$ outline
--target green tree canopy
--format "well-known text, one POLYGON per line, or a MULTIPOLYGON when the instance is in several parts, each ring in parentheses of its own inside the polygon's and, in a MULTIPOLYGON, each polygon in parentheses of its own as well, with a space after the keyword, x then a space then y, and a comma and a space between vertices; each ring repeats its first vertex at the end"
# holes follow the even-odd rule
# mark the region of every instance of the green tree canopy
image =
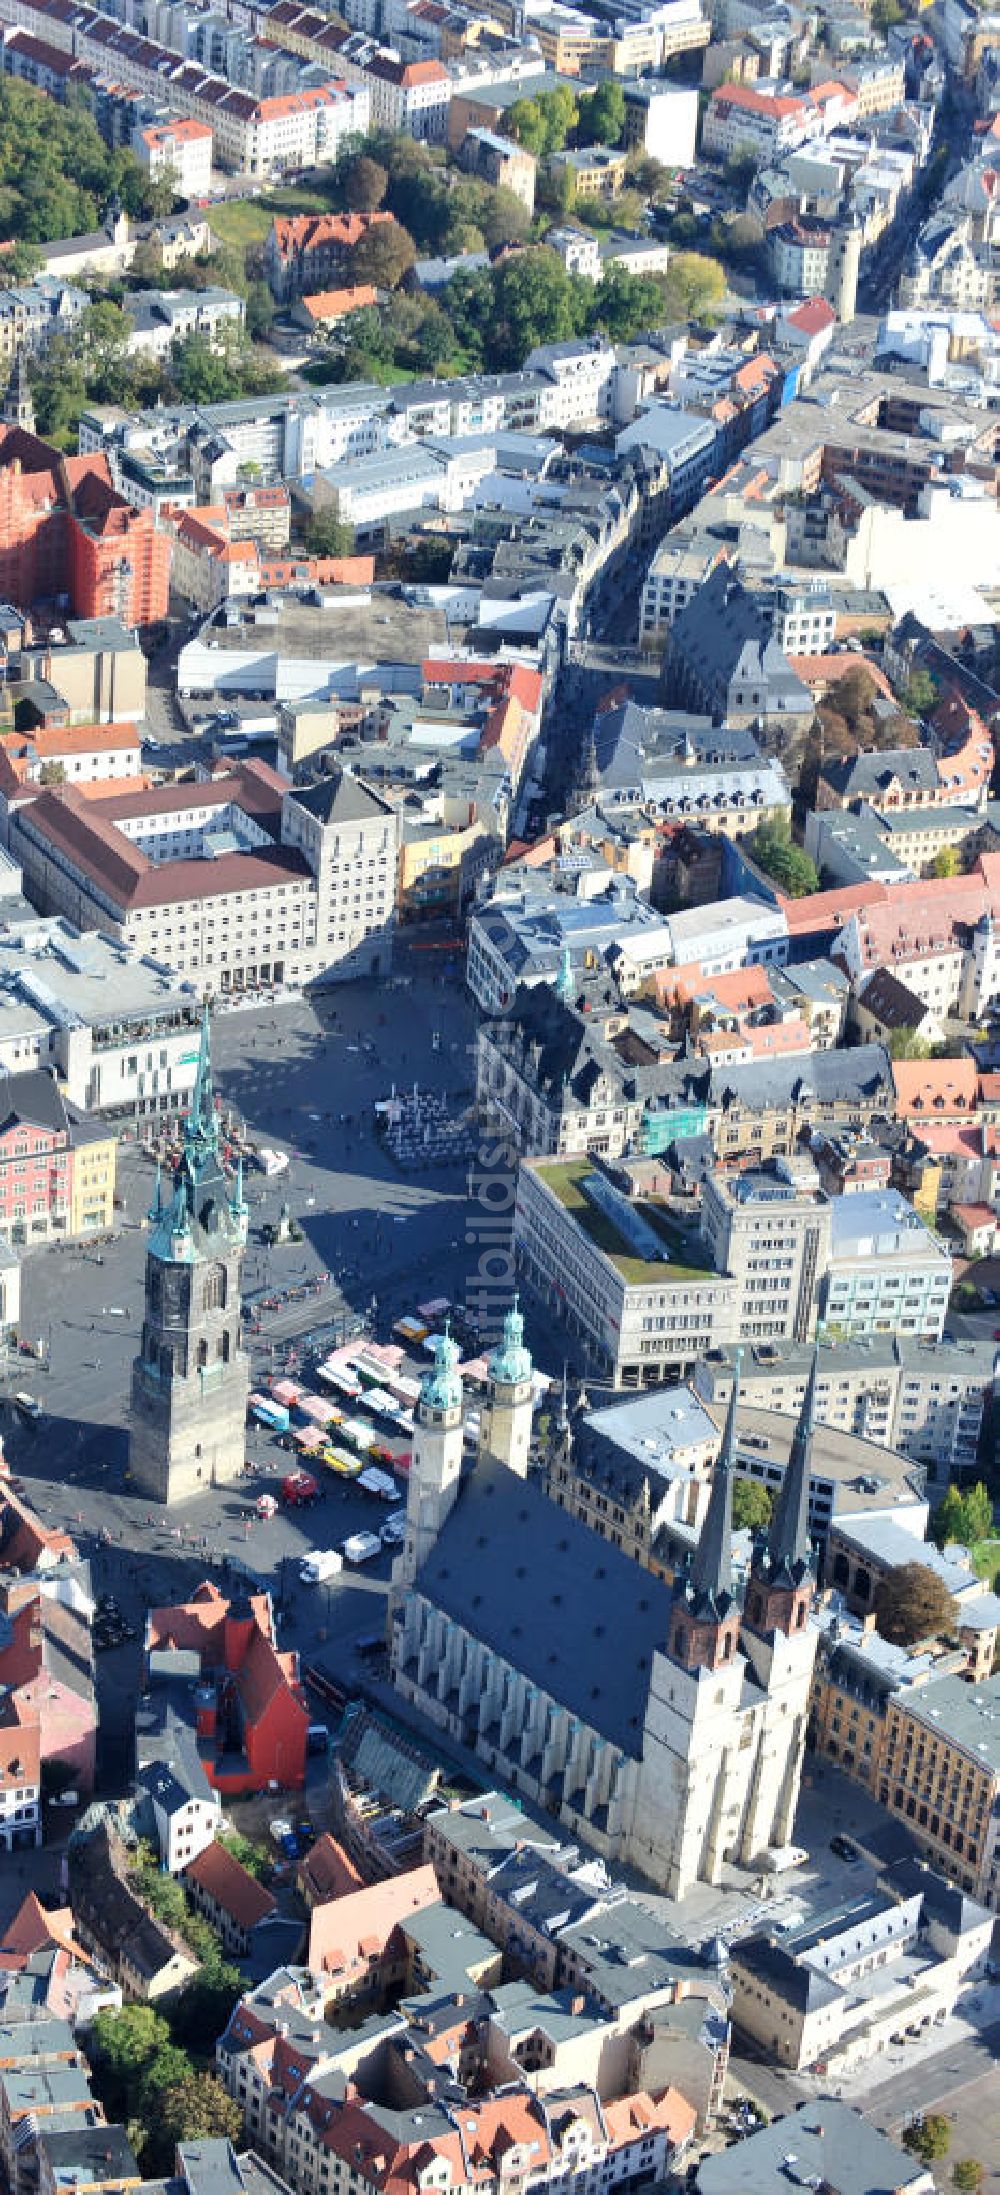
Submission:
POLYGON ((934 709, 938 696, 935 681, 927 671, 918 665, 913 671, 902 693, 903 706, 910 715, 924 718, 934 709))
POLYGON ((160 2101, 160 2122, 158 2131, 164 2143, 168 2144, 171 2158, 178 2144, 195 2139, 226 2138, 237 2143, 242 2132, 243 2120, 239 2103, 229 2095, 215 2075, 203 2072, 189 2072, 181 2081, 163 2091, 160 2101))
POLYGON ((937 1574, 925 1564, 915 1560, 889 1572, 880 1580, 875 1590, 874 1603, 878 1631, 891 1643, 908 1645, 952 1631, 956 1618, 956 1604, 937 1574))
POLYGON ((349 165, 343 180, 344 195, 348 208, 360 212, 372 212, 382 207, 389 185, 389 171, 367 153, 360 153, 349 165))
POLYGON ((952 2170, 952 2182, 961 2195, 977 2195, 984 2178, 984 2167, 980 2159, 965 2157, 955 2161, 952 2170))
POLYGON ((940 1504, 932 1515, 931 1528, 936 1543, 942 1547, 952 1542, 968 1547, 993 1534, 993 1506, 987 1487, 979 1482, 963 1492, 953 1485, 948 1487, 940 1504))
POLYGON ((585 321, 588 285, 569 275, 558 253, 544 246, 533 251, 520 253, 502 262, 493 274, 494 321, 487 347, 489 364, 517 369, 537 344, 568 340, 579 333, 585 321))
POLYGON ((567 86, 559 86, 550 92, 543 92, 536 97, 517 100, 508 111, 507 128, 510 135, 528 151, 540 159, 563 149, 579 118, 578 103, 567 86))
POLYGON ((596 286, 588 317, 588 325, 593 330, 601 329, 612 341, 628 341, 640 331, 655 326, 662 312, 662 301, 658 282, 652 277, 634 274, 621 265, 609 265, 596 286))
POLYGON ((766 1486, 754 1480, 738 1477, 734 1480, 732 1500, 734 1527, 738 1530, 762 1531, 770 1524, 773 1511, 773 1498, 766 1486))
POLYGON ((354 550, 354 529, 347 523, 339 519, 332 505, 313 512, 306 526, 305 533, 306 546, 310 554, 319 557, 342 557, 352 555, 354 550))
POLYGON ((951 2128, 949 2119, 942 2113, 929 2112, 912 2121, 903 2131, 902 2137, 903 2147, 929 2165, 940 2160, 947 2155, 951 2139, 951 2128))
POLYGON ((578 134, 582 141, 591 145, 614 147, 620 144, 625 128, 625 102, 624 87, 618 78, 609 78, 600 84, 592 96, 580 103, 578 134))
POLYGON ((944 847, 935 856, 931 865, 933 877, 940 879, 949 879, 957 876, 961 869, 961 859, 956 847, 944 847))
POLYGON ((726 286, 724 270, 718 262, 697 252, 677 252, 670 260, 664 280, 664 306, 667 317, 680 320, 698 319, 721 304, 726 286))
POLYGON ((889 1040, 889 1053, 892 1060, 923 1060, 930 1057, 931 1047, 929 1040, 921 1035, 914 1029, 899 1028, 891 1032, 889 1040))
POLYGON ((348 260, 349 279, 354 283, 369 284, 381 290, 395 289, 415 263, 416 250, 411 234, 394 218, 386 222, 377 224, 365 232, 351 250, 348 260))
POLYGON ((809 895, 819 888, 819 876, 815 863, 792 841, 787 819, 772 818, 761 822, 749 839, 748 848, 751 856, 760 868, 773 879, 788 897, 795 898, 809 895))

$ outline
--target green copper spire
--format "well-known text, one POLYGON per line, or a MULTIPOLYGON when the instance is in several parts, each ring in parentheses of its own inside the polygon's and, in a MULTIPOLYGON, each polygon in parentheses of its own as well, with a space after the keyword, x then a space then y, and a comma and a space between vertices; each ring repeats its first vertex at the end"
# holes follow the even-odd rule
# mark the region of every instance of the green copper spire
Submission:
POLYGON ((191 1106, 185 1126, 185 1143, 218 1146, 218 1128, 211 1063, 209 1009, 206 1001, 203 1010, 198 1066, 191 1106))
POLYGON ((463 1387, 459 1367, 459 1349, 446 1323, 445 1331, 436 1340, 434 1367, 424 1377, 421 1383, 420 1398, 423 1405, 438 1412, 462 1407, 463 1387))
POLYGON ((505 1317, 502 1345, 491 1352, 489 1359, 489 1376, 491 1381, 518 1384, 530 1380, 532 1376, 532 1358, 524 1343, 524 1320, 518 1306, 517 1295, 505 1317))
POLYGON ((574 992, 574 983, 570 950, 567 944, 562 951, 559 968, 554 987, 557 995, 562 1002, 571 1004, 574 992))

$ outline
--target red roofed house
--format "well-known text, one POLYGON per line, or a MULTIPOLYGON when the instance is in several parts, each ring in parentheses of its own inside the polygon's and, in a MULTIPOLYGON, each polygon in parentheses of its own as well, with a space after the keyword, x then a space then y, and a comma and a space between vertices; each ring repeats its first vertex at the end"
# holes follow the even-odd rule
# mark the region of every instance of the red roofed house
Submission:
POLYGON ((330 1994, 337 1999, 379 1993, 392 1980, 402 1981, 408 1972, 408 1953, 399 1930, 406 1917, 440 1902, 440 1892, 433 1866, 425 1865, 312 1908, 307 1964, 312 1972, 328 1977, 330 1994))
POLYGON ((44 1907, 34 1892, 29 1892, 12 1920, 6 1926, 0 1946, 0 1972, 15 1974, 24 1972, 30 1964, 35 1987, 41 1987, 44 2010, 54 2018, 88 2027, 99 2010, 120 2010, 123 1991, 93 1964, 74 1931, 72 1911, 68 1905, 54 1910, 44 1907))
POLYGON ((275 216, 264 247, 264 273, 277 303, 288 303, 299 296, 331 288, 331 278, 342 271, 356 242, 373 226, 392 219, 387 212, 275 216))
POLYGON ((250 1954, 255 1931, 276 1912, 277 1900, 220 1842, 214 1840, 192 1858, 180 1872, 183 1883, 197 1908, 219 1932, 225 1949, 237 1957, 250 1954))
POLYGON ((309 1712, 299 1680, 297 1653, 279 1651, 274 1638, 270 1601, 266 1595, 228 1602, 213 1583, 200 1586, 191 1603, 149 1611, 146 1627, 147 1669, 168 1672, 172 1653, 194 1651, 200 1656, 202 1681, 195 1705, 197 1749, 211 1788, 229 1796, 266 1790, 270 1784, 296 1789, 304 1788, 309 1712))
POLYGON ((355 312, 373 307, 377 304, 378 293, 372 285, 354 284, 338 288, 324 290, 302 296, 293 307, 291 318, 311 335, 321 338, 355 312))
POLYGON ((363 1887, 362 1877, 347 1854, 328 1831, 320 1835, 300 1862, 297 1873, 298 1888, 308 1908, 345 1896, 363 1887))

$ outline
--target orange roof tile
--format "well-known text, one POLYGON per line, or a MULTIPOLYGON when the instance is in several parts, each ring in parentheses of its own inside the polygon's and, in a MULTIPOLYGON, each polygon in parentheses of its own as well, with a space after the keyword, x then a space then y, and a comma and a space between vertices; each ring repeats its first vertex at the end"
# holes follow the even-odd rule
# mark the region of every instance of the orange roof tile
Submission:
POLYGON ((220 1842, 214 1841, 188 1862, 183 1871, 184 1876, 193 1881, 240 1927, 248 1930, 255 1927, 276 1909, 277 1900, 220 1842))

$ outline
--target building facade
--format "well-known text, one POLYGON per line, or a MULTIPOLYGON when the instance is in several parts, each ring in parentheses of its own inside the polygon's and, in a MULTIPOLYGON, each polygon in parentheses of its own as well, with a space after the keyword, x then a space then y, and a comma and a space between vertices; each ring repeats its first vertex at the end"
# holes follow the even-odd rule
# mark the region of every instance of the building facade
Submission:
POLYGON ((211 1076, 207 1012, 203 1025, 199 1073, 170 1200, 164 1203, 159 1183, 147 1246, 144 1315, 140 1350, 133 1364, 130 1421, 130 1469, 142 1492, 170 1506, 208 1486, 234 1480, 244 1469, 249 1360, 241 1341, 240 1266, 247 1233, 247 1212, 239 1177, 234 1185, 225 1178, 220 1155, 220 1131, 211 1076))
POLYGON ((671 1592, 612 1545, 556 1506, 522 1474, 520 1431, 530 1425, 530 1367, 516 1310, 506 1321, 503 1346, 490 1359, 483 1443, 474 1473, 454 1493, 442 1460, 449 1431, 434 1416, 461 1419, 461 1384, 454 1345, 442 1339, 418 1419, 408 1504, 412 1533, 397 1582, 391 1644, 392 1680, 401 1694, 607 1859, 634 1865, 675 1897, 699 1880, 718 1881, 725 1859, 746 1865, 788 1842, 797 1797, 815 1643, 808 1530, 810 1397, 766 1546, 757 1550, 742 1613, 733 1589, 731 1536, 734 1399, 697 1551, 681 1587, 671 1592), (425 1435, 429 1434, 428 1503, 420 1500, 425 1435), (435 1514, 444 1518, 430 1546, 435 1514))

